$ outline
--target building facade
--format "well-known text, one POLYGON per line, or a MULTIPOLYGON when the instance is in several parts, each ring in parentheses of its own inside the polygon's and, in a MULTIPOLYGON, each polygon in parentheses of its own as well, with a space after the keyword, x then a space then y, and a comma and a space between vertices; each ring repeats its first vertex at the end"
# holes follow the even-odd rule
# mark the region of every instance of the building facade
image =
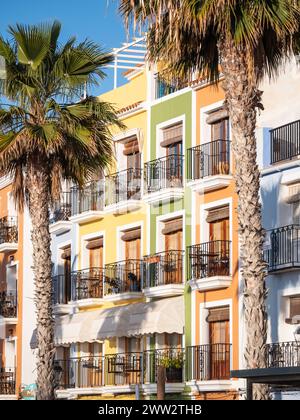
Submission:
POLYGON ((12 188, 10 177, 2 177, 0 181, 0 399, 16 399, 20 397, 25 387, 35 383, 35 356, 30 346, 31 337, 35 324, 33 275, 31 269, 32 263, 32 256, 30 242, 30 225, 27 211, 21 213, 17 211, 11 192, 12 188))

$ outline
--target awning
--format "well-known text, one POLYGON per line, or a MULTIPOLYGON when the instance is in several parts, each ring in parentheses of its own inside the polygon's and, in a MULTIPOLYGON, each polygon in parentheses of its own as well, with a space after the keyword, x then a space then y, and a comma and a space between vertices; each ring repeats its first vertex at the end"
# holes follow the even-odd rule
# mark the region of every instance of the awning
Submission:
MULTIPOLYGON (((99 310, 86 312, 82 312, 57 318, 55 328, 55 344, 56 346, 74 343, 93 342, 97 340, 102 340, 114 337, 125 337, 147 335, 157 333, 171 333, 183 334, 184 326, 184 301, 183 296, 171 298, 163 299, 146 303, 139 303, 99 310)), ((36 331, 31 341, 36 344, 36 331)))
POLYGON ((163 299, 147 303, 138 303, 110 309, 98 311, 98 316, 94 319, 91 331, 93 340, 102 340, 106 338, 117 337, 123 337, 147 335, 157 333, 174 333, 183 334, 184 322, 184 301, 182 297, 163 299))

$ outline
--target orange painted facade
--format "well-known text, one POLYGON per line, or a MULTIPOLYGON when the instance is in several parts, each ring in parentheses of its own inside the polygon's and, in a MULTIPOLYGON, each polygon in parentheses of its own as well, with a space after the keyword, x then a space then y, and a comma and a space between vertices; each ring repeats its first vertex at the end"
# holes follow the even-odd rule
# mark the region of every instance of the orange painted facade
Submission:
MULTIPOLYGON (((22 326, 23 282, 23 248, 24 244, 23 231, 23 214, 18 213, 16 212, 18 235, 18 240, 16 249, 12 250, 7 250, 0 252, 0 292, 7 292, 7 286, 8 282, 7 275, 7 268, 9 267, 16 266, 17 294, 17 318, 6 317, 3 322, 4 328, 1 329, 0 346, 0 351, 1 355, 0 360, 0 367, 12 368, 16 368, 16 395, 18 396, 20 390, 22 379, 21 380, 22 370, 22 326), (13 338, 15 345, 14 366, 8 366, 8 355, 5 354, 5 341, 9 338, 13 338)), ((9 194, 11 190, 11 185, 6 185, 0 191, 0 219, 11 216, 9 213, 9 194)), ((13 356, 10 354, 9 360, 11 361, 13 356)))
MULTIPOLYGON (((238 369, 239 365, 239 259, 237 205, 237 196, 233 179, 231 179, 229 185, 209 191, 194 192, 194 203, 192 209, 194 213, 195 234, 194 235, 194 244, 201 244, 203 237, 204 226, 206 222, 202 208, 213 207, 215 203, 230 203, 229 225, 230 227, 229 235, 231 243, 231 283, 228 287, 204 290, 194 290, 194 299, 192 307, 194 323, 192 323, 193 333, 193 345, 198 346, 208 342, 200 336, 203 331, 203 326, 206 322, 206 318, 200 308, 209 308, 215 306, 221 306, 230 302, 230 320, 229 324, 231 349, 230 364, 230 369, 238 369)), ((205 122, 203 117, 203 113, 205 109, 213 110, 214 106, 218 108, 223 105, 224 95, 221 86, 201 86, 194 92, 195 96, 194 105, 195 118, 194 128, 196 132, 194 139, 194 147, 212 141, 205 134, 202 126, 205 122)), ((200 392, 197 398, 204 399, 237 399, 237 394, 226 393, 225 388, 224 391, 219 393, 200 392)), ((232 168, 232 153, 231 155, 231 170, 232 168)))

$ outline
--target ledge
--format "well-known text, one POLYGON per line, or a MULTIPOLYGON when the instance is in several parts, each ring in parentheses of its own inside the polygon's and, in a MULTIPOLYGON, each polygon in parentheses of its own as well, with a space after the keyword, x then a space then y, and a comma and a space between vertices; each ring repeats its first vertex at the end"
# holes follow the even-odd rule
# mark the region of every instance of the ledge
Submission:
POLYGON ((58 235, 63 234, 71 230, 72 222, 70 221, 59 221, 52 224, 50 224, 49 229, 50 234, 58 235))
POLYGON ((170 285, 166 285, 151 287, 143 289, 144 294, 146 298, 167 297, 182 295, 184 292, 184 284, 168 284, 170 285))
POLYGON ((0 394, 0 400, 18 400, 18 396, 16 395, 4 395, 0 394))
POLYGON ((110 295, 106 295, 103 297, 103 301, 108 302, 117 302, 125 300, 138 299, 142 298, 143 297, 143 293, 141 292, 125 292, 127 293, 114 294, 110 295))
POLYGON ((105 213, 110 214, 110 213, 115 214, 124 214, 137 210, 142 207, 142 203, 141 200, 125 200, 118 203, 110 205, 105 207, 105 213))
POLYGON ((179 200, 183 198, 184 194, 184 189, 185 188, 182 187, 178 188, 170 188, 162 189, 158 191, 150 193, 144 194, 143 197, 144 202, 158 206, 159 204, 164 203, 168 203, 170 202, 179 200))
POLYGON ((0 325, 6 325, 4 324, 11 325, 16 325, 18 323, 18 319, 17 317, 9 318, 2 318, 1 316, 0 321, 0 325))
POLYGON ((18 250, 18 243, 12 243, 7 242, 0 244, 0 252, 7 252, 14 251, 18 250))
POLYGON ((104 301, 104 299, 102 298, 90 298, 86 299, 83 299, 75 301, 72 301, 73 306, 74 306, 77 308, 90 308, 103 305, 104 301))
POLYGON ((219 380, 201 381, 195 380, 189 381, 185 384, 190 388, 192 392, 213 392, 224 391, 228 391, 236 389, 233 384, 233 381, 229 379, 230 380, 219 380))
POLYGON ((82 224, 99 220, 103 219, 105 215, 105 212, 103 211, 87 211, 70 217, 70 221, 74 223, 82 224))
POLYGON ((64 315, 72 313, 73 309, 73 305, 69 304, 57 304, 53 306, 53 314, 58 316, 60 315, 64 315))
POLYGON ((231 286, 232 282, 232 276, 212 276, 214 277, 210 277, 199 279, 193 279, 189 281, 190 286, 193 291, 202 291, 215 290, 227 288, 231 286))
MULTIPOLYGON (((185 387, 185 383, 166 383, 165 388, 165 390, 166 394, 175 393, 181 393, 183 392, 185 387)), ((141 385, 141 388, 144 395, 158 394, 157 393, 157 384, 155 383, 148 383, 150 384, 145 384, 141 385)))
POLYGON ((187 186, 191 188, 193 192, 202 193, 208 192, 220 189, 225 188, 230 185, 231 182, 233 178, 232 175, 226 175, 218 174, 220 175, 209 176, 199 179, 187 182, 187 186))

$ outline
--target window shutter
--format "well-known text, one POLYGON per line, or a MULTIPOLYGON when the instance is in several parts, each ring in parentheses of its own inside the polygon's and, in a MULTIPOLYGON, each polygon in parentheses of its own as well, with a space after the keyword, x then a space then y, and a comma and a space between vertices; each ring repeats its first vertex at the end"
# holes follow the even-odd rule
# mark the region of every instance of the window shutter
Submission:
POLYGON ((182 142, 183 138, 183 127, 182 123, 181 123, 174 126, 167 128, 163 129, 163 141, 160 143, 161 147, 167 147, 175 143, 182 142))
POLYGON ((141 237, 141 229, 139 228, 137 229, 130 230, 123 232, 121 239, 126 242, 138 239, 142 238, 141 237))
POLYGON ((88 241, 88 242, 86 246, 87 249, 94 249, 99 248, 103 246, 103 238, 101 237, 102 238, 98 238, 88 241))
POLYGON ((219 220, 225 219, 229 219, 230 215, 229 214, 229 206, 224 206, 226 207, 215 208, 217 209, 212 209, 208 211, 208 214, 206 219, 207 223, 210 223, 215 222, 219 220))
POLYGON ((209 313, 206 320, 208 322, 228 321, 229 321, 230 318, 229 307, 220 307, 216 308, 213 308, 209 310, 209 313))
POLYGON ((175 219, 165 222, 164 227, 162 230, 162 234, 165 235, 178 232, 178 231, 182 231, 183 226, 182 225, 182 218, 177 218, 179 219, 175 219))
POLYGON ((209 124, 209 125, 214 124, 222 120, 229 118, 229 114, 228 111, 223 108, 220 109, 215 111, 209 114, 206 120, 206 123, 209 124))

